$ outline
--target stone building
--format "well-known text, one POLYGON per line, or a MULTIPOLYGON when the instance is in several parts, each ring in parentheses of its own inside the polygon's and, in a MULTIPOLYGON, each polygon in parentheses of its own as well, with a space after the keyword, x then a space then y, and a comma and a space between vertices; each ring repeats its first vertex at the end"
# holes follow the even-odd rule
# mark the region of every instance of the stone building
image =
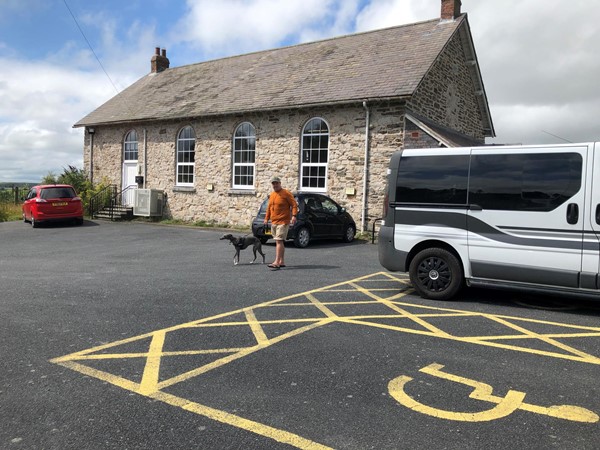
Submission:
POLYGON ((123 190, 140 182, 140 187, 163 190, 166 195, 165 215, 176 219, 248 225, 270 190, 269 177, 278 175, 287 189, 323 192, 335 199, 353 215, 359 229, 368 229, 373 220, 381 216, 387 166, 391 153, 401 148, 442 147, 484 144, 486 137, 494 137, 492 121, 466 14, 460 12, 460 0, 441 0, 441 17, 433 20, 173 68, 169 67, 166 51, 157 49, 151 60, 151 72, 76 123, 74 127, 85 127, 84 166, 94 181, 107 180, 123 190))

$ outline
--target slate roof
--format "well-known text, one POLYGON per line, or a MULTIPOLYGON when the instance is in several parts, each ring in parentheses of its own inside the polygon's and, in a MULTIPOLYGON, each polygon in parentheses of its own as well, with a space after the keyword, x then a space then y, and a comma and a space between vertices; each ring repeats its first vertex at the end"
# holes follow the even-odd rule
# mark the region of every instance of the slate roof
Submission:
POLYGON ((331 104, 348 103, 369 100, 402 98, 411 95, 453 35, 467 19, 465 14, 455 20, 443 21, 439 19, 259 52, 167 69, 159 73, 149 73, 76 123, 74 127, 136 121, 165 120, 331 104))

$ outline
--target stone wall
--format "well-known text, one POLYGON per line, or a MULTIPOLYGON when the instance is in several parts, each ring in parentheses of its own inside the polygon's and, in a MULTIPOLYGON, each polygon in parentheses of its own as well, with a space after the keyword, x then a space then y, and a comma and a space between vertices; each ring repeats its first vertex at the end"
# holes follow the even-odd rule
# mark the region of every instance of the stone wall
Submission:
MULTIPOLYGON (((129 130, 135 129, 138 136, 138 163, 145 168, 147 188, 164 190, 167 195, 166 216, 187 221, 203 221, 235 225, 249 225, 256 213, 260 204, 270 192, 270 176, 277 175, 281 177, 283 186, 293 191, 299 190, 300 150, 300 138, 303 126, 310 118, 321 117, 328 123, 330 131, 328 175, 326 192, 352 214, 360 230, 362 217, 366 114, 362 104, 340 107, 329 107, 307 110, 291 110, 247 115, 205 118, 190 121, 157 123, 140 126, 97 126, 94 138, 94 180, 98 182, 102 180, 121 186, 122 142, 129 130), (252 122, 256 130, 256 168, 254 189, 249 190, 232 190, 232 136, 237 126, 244 121, 252 122), (193 187, 175 187, 175 153, 177 133, 186 125, 192 126, 196 135, 195 181, 193 187)), ((402 140, 404 107, 401 102, 370 106, 370 146, 369 151, 368 198, 364 227, 368 229, 372 220, 381 216, 383 196, 385 191, 385 175, 391 153, 401 147, 402 140)), ((89 172, 89 137, 87 137, 84 164, 89 172)))
MULTIPOLYGON (((321 117, 328 123, 330 132, 328 172, 326 193, 350 211, 360 229, 369 230, 375 219, 381 217, 386 185, 386 172, 391 154, 404 146, 405 109, 484 142, 482 119, 458 32, 408 102, 398 101, 368 103, 370 113, 367 186, 368 195, 363 219, 363 194, 366 112, 361 101, 351 105, 304 109, 295 109, 218 117, 206 117, 186 121, 147 123, 130 126, 97 126, 94 138, 94 181, 104 180, 121 186, 122 144, 126 133, 133 128, 137 131, 139 142, 139 162, 145 170, 147 188, 164 190, 167 196, 165 215, 176 219, 246 226, 250 224, 260 204, 270 192, 270 176, 280 175, 284 187, 293 191, 299 190, 301 129, 310 118, 321 117), (255 184, 252 190, 232 190, 232 137, 237 126, 244 121, 252 122, 256 130, 256 159, 255 184), (195 182, 192 188, 175 187, 175 150, 178 131, 188 124, 194 129, 196 136, 195 182)), ((84 164, 89 173, 90 153, 89 136, 85 137, 84 164)), ((416 147, 429 146, 430 142, 424 133, 419 133, 418 141, 409 144, 416 147)))
POLYGON ((455 130, 463 134, 484 142, 485 138, 481 114, 475 94, 475 88, 466 61, 460 36, 458 32, 449 43, 415 93, 411 98, 409 106, 410 110, 439 124, 455 130))

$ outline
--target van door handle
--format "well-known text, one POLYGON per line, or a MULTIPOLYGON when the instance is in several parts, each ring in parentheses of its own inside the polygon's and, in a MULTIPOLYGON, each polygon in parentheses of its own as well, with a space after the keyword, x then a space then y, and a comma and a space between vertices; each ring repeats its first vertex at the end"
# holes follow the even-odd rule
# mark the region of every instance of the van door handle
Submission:
POLYGON ((570 224, 576 224, 578 221, 578 206, 576 203, 572 203, 568 205, 567 210, 567 222, 570 224))
POLYGON ((595 219, 597 224, 600 224, 600 204, 597 204, 595 215, 595 219))

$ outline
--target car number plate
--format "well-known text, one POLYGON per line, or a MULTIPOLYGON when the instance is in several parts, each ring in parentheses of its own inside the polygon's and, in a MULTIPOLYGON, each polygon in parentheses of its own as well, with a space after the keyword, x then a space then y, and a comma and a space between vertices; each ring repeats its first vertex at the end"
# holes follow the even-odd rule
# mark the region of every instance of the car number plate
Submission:
POLYGON ((68 202, 55 202, 57 203, 52 203, 52 206, 64 206, 68 205, 68 202))

